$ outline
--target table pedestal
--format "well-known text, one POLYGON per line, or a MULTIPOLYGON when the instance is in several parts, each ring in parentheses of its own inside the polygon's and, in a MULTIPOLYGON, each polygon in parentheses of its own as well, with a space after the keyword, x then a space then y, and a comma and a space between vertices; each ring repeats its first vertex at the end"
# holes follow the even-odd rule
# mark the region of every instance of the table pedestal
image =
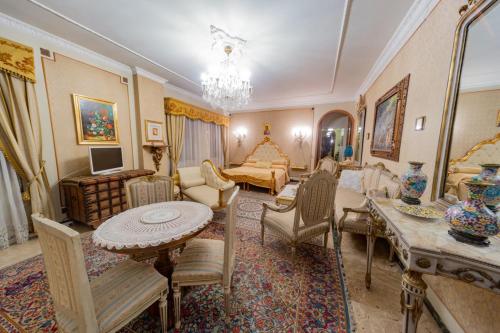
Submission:
POLYGON ((423 304, 427 287, 426 283, 422 279, 422 273, 409 270, 406 270, 402 277, 401 306, 401 310, 403 314, 403 332, 417 332, 417 325, 423 310, 423 304))
POLYGON ((170 250, 169 248, 163 249, 158 252, 158 257, 154 265, 156 270, 161 274, 166 277, 167 277, 169 285, 169 289, 167 299, 168 320, 167 323, 169 329, 174 327, 174 310, 173 312, 174 307, 173 292, 171 286, 172 276, 174 268, 174 264, 170 257, 170 250))

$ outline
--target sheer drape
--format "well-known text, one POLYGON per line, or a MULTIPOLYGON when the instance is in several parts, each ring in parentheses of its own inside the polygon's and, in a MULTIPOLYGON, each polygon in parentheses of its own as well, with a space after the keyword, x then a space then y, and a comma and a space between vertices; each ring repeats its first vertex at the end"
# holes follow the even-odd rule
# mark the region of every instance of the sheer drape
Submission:
POLYGON ((183 147, 184 137, 185 116, 181 116, 166 114, 167 134, 167 139, 169 147, 169 152, 171 163, 171 175, 174 175, 176 173, 180 158, 183 147))
POLYGON ((22 198, 19 181, 18 177, 13 167, 7 161, 0 150, 0 249, 7 248, 9 245, 24 242, 28 239, 29 231, 28 222, 22 198))
POLYGON ((224 166, 224 154, 222 140, 222 127, 213 123, 209 123, 198 120, 193 120, 186 118, 184 132, 184 142, 179 164, 180 167, 199 166, 204 160, 209 159, 217 166, 224 166))

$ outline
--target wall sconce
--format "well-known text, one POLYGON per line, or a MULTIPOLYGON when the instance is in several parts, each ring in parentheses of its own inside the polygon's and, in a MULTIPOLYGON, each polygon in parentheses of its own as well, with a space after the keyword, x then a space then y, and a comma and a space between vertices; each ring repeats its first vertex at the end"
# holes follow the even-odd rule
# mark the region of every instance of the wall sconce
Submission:
POLYGON ((424 116, 417 118, 415 122, 415 130, 418 131, 423 131, 425 127, 425 125, 426 117, 424 116))
POLYGON ((309 137, 311 133, 311 131, 310 127, 304 126, 302 127, 297 127, 293 128, 292 132, 295 139, 299 144, 301 147, 303 142, 307 137, 309 137))
POLYGON ((233 133, 237 139, 238 145, 239 146, 241 146, 244 139, 246 138, 248 131, 245 127, 238 127, 233 133))

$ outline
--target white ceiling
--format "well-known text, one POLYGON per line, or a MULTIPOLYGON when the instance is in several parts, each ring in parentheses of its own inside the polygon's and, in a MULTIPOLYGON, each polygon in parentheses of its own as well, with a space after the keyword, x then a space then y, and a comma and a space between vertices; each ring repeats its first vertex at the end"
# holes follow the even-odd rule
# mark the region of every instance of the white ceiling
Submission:
POLYGON ((356 93, 381 53, 412 5, 415 0, 313 0, 240 0, 183 1, 167 0, 0 0, 0 11, 11 16, 133 67, 139 67, 164 78, 171 84, 196 94, 200 95, 199 77, 208 65, 206 56, 210 48, 209 28, 212 24, 248 41, 245 58, 245 65, 252 73, 252 82, 255 93, 249 109, 273 107, 281 105, 292 106, 315 105, 320 101, 327 102, 352 101, 356 99, 356 93))

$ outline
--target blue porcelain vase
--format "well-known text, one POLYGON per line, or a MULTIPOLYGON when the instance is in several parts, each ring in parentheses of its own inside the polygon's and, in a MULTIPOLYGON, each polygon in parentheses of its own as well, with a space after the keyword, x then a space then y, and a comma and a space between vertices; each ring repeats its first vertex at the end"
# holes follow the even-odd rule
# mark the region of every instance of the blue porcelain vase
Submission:
POLYGON ((408 171, 402 175, 401 179, 402 183, 402 196, 401 200, 406 203, 413 205, 417 205, 421 203, 419 198, 421 197, 425 190, 427 185, 428 176, 424 174, 422 170, 423 162, 410 161, 409 163, 410 167, 408 171))
POLYGON ((466 200, 448 208, 445 215, 445 219, 450 227, 449 234, 459 241, 480 246, 485 246, 489 245, 488 237, 497 235, 499 232, 498 218, 485 204, 483 200, 483 195, 487 188, 493 185, 490 183, 471 180, 465 182, 468 192, 469 198, 466 200))
POLYGON ((497 174, 500 164, 481 164, 482 169, 481 173, 477 176, 472 177, 472 180, 478 182, 488 182, 494 185, 487 187, 483 195, 483 200, 488 208, 494 212, 497 212, 498 208, 497 208, 500 204, 500 178, 497 174))

